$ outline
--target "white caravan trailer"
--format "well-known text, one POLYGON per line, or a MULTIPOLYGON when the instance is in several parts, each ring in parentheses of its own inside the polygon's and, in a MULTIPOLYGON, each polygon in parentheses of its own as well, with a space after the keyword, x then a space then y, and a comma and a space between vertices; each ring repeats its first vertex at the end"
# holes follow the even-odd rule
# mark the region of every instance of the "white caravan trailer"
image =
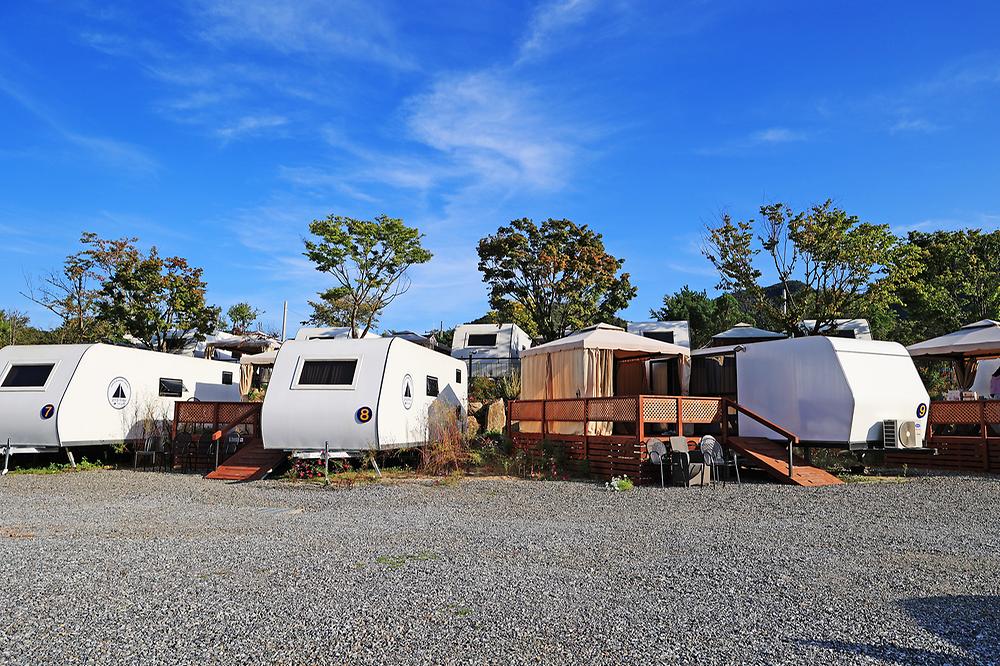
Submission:
POLYGON ((676 321, 628 322, 627 332, 664 342, 670 343, 690 349, 689 322, 683 321, 676 321))
POLYGON ((142 438, 151 421, 162 423, 173 419, 173 403, 187 399, 239 401, 239 368, 237 364, 103 344, 62 345, 8 346, 0 350, 0 448, 10 453, 51 451, 61 448, 106 445, 142 438))
MULTIPOLYGON (((294 340, 333 339, 348 339, 352 337, 350 327, 303 327, 298 330, 294 340)), ((363 338, 376 338, 381 337, 376 333, 369 331, 363 338)))
POLYGON ((263 405, 261 428, 265 448, 298 451, 322 451, 328 445, 330 451, 354 452, 419 446, 427 442, 432 409, 455 410, 460 425, 464 426, 467 407, 467 379, 464 362, 398 338, 372 338, 368 339, 321 339, 288 341, 279 350, 263 405))
MULTIPOLYGON (((922 448, 926 426, 929 396, 906 349, 897 343, 815 336, 732 347, 697 350, 693 356, 707 359, 730 357, 731 361, 723 365, 727 374, 735 373, 735 401, 758 414, 798 435, 804 445, 845 447, 855 449, 890 447, 922 448)), ((768 428, 740 414, 739 434, 748 437, 776 437, 768 428)), ((726 377, 716 385, 732 385, 733 377, 726 377)), ((705 372, 701 364, 695 364, 692 372, 705 372)), ((705 384, 692 380, 692 387, 705 384)))
POLYGON ((514 323, 503 324, 466 324, 458 326, 454 333, 451 353, 452 357, 465 360, 469 366, 470 373, 475 376, 501 377, 518 371, 521 351, 531 348, 532 342, 528 334, 514 323))

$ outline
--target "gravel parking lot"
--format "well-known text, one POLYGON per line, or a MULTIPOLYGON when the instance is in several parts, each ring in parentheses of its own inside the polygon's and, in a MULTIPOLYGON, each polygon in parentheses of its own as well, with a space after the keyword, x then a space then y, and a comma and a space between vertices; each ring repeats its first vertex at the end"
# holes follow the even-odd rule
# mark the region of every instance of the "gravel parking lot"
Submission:
POLYGON ((275 481, 231 485, 190 476, 111 471, 44 476, 9 476, 0 480, 0 558, 7 570, 0 601, 0 662, 7 664, 63 664, 566 663, 700 663, 704 664, 871 663, 983 664, 1000 662, 1000 479, 926 476, 903 483, 867 483, 809 490, 765 484, 709 489, 643 489, 613 495, 592 484, 471 479, 452 486, 414 482, 330 490, 275 481))

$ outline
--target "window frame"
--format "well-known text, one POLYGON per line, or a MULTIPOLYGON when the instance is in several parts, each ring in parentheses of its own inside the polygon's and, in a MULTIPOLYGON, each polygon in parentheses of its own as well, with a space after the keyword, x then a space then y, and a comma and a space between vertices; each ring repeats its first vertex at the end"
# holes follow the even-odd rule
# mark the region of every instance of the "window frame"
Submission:
POLYGON ((182 398, 187 389, 183 379, 167 377, 158 377, 158 397, 167 398, 182 398), (176 382, 180 384, 180 388, 179 393, 175 395, 174 392, 164 393, 164 386, 163 382, 176 382))
POLYGON ((296 390, 331 390, 350 391, 356 389, 363 364, 363 359, 362 355, 352 356, 334 356, 318 354, 301 355, 297 360, 289 389, 296 390), (306 362, 355 362, 355 369, 351 384, 300 384, 299 381, 306 362))
POLYGON ((425 380, 425 396, 437 398, 440 394, 441 383, 438 377, 430 375, 426 375, 425 380), (431 382, 433 379, 434 393, 431 393, 431 382))
POLYGON ((0 374, 0 391, 13 392, 18 392, 31 391, 42 392, 46 391, 57 371, 59 364, 59 360, 40 360, 22 361, 12 360, 4 367, 2 376, 0 374), (11 371, 16 366, 44 366, 48 364, 52 366, 48 376, 44 384, 40 386, 3 386, 11 371))
POLYGON ((466 347, 487 348, 496 348, 498 341, 498 333, 468 333, 466 340, 466 347), (472 342, 472 338, 481 338, 483 337, 492 337, 493 342, 489 344, 476 344, 472 342))
POLYGON ((660 342, 663 342, 669 344, 676 344, 676 332, 673 330, 666 331, 660 330, 650 330, 642 332, 642 337, 660 342), (657 336, 662 336, 664 337, 669 336, 671 340, 665 340, 657 336))
POLYGON ((462 368, 456 368, 456 384, 462 384, 463 378, 463 372, 462 368))
POLYGON ((233 385, 234 375, 233 371, 222 371, 222 385, 233 385))

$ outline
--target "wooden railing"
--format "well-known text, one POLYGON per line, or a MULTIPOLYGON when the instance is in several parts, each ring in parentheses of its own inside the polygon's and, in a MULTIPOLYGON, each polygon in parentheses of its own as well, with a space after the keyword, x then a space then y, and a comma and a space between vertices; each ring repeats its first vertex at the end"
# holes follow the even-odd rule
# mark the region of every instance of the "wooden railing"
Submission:
POLYGON ((886 452, 886 461, 891 464, 954 470, 981 471, 1000 474, 1000 400, 978 400, 974 401, 931 401, 929 410, 925 447, 936 449, 937 453, 931 456, 903 451, 886 452))
POLYGON ((573 456, 601 467, 596 471, 610 474, 627 470, 638 472, 646 458, 645 443, 647 424, 667 425, 679 435, 684 435, 685 425, 715 426, 704 430, 720 435, 724 444, 730 436, 730 416, 740 413, 772 430, 788 443, 788 476, 794 472, 793 447, 799 445, 799 438, 789 430, 726 398, 707 397, 638 395, 611 397, 512 401, 507 412, 508 430, 517 448, 524 451, 541 441, 559 441, 572 448, 573 456), (563 433, 555 424, 577 424, 579 433, 563 433), (510 428, 514 421, 522 425, 517 432, 510 428), (615 434, 615 430, 632 431, 625 434, 615 434), (526 429, 525 424, 539 424, 526 429))
POLYGON ((231 432, 240 427, 249 438, 260 438, 260 421, 262 402, 183 401, 175 403, 174 416, 172 428, 172 438, 176 439, 178 431, 183 429, 193 433, 199 441, 204 441, 205 432, 213 441, 214 464, 216 469, 221 461, 221 445, 231 432), (202 433, 200 437, 196 433, 202 433))

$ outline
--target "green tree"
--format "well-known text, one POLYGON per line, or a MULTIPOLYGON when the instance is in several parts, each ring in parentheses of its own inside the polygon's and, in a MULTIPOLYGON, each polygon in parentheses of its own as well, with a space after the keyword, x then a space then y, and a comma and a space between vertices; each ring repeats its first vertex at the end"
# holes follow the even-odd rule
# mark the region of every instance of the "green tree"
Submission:
POLYGON ((161 257, 155 246, 146 255, 135 246, 136 238, 106 240, 86 232, 81 240, 87 247, 86 253, 100 274, 101 287, 96 300, 97 317, 115 337, 132 336, 151 348, 167 352, 171 334, 199 339, 212 330, 219 317, 219 309, 207 305, 205 299, 206 285, 202 278, 203 270, 192 266, 182 257, 161 257))
POLYGON ((696 291, 685 285, 680 291, 664 296, 662 308, 650 310, 651 317, 660 321, 672 321, 685 320, 689 322, 692 348, 699 348, 708 344, 712 336, 750 318, 743 312, 737 299, 730 294, 723 294, 715 298, 709 297, 706 291, 696 291))
POLYGON ((244 335, 248 333, 252 325, 262 313, 262 311, 245 302, 239 302, 229 307, 226 314, 231 324, 231 330, 234 335, 244 335))
MULTIPOLYGON (((98 316, 97 306, 101 285, 101 277, 94 257, 89 249, 84 249, 67 256, 61 269, 52 271, 42 276, 37 284, 28 277, 26 290, 22 295, 56 315, 61 322, 54 333, 58 343, 76 343, 97 341, 105 337, 108 331, 98 316)), ((87 238, 86 233, 81 242, 87 238)))
POLYGON ((907 345, 953 331, 966 324, 983 319, 1000 319, 1000 230, 986 233, 978 229, 963 229, 958 231, 912 232, 908 233, 908 243, 920 252, 919 272, 911 282, 903 288, 900 295, 902 304, 892 310, 895 315, 893 333, 895 338, 907 345))
POLYGON ((900 291, 917 273, 919 252, 893 235, 887 226, 868 223, 835 207, 829 201, 798 213, 781 202, 760 207, 762 219, 759 236, 754 234, 755 220, 735 222, 726 214, 718 227, 709 228, 704 253, 720 274, 718 289, 743 296, 754 310, 757 318, 773 322, 787 334, 800 335, 799 322, 808 319, 816 321, 809 334, 818 334, 829 328, 837 318, 854 318, 898 304, 900 291), (777 277, 783 298, 770 296, 761 281, 764 274, 757 264, 762 259, 777 277))
POLYGON ((618 322, 617 313, 627 306, 637 293, 628 273, 619 273, 624 261, 606 252, 601 234, 566 219, 547 219, 538 226, 531 219, 523 218, 511 222, 509 226, 499 228, 496 234, 481 239, 478 246, 479 268, 489 288, 490 305, 501 320, 517 324, 531 335, 549 341, 563 337, 567 331, 602 322, 618 322))
POLYGON ((337 286, 321 293, 319 302, 310 302, 313 308, 311 323, 350 326, 353 337, 363 337, 376 325, 380 316, 393 301, 408 290, 411 284, 407 274, 410 266, 429 262, 433 255, 422 246, 423 235, 415 228, 407 227, 402 220, 381 215, 370 221, 332 215, 324 219, 312 221, 308 229, 319 241, 305 239, 306 255, 316 266, 317 270, 327 273, 334 278, 337 286))

